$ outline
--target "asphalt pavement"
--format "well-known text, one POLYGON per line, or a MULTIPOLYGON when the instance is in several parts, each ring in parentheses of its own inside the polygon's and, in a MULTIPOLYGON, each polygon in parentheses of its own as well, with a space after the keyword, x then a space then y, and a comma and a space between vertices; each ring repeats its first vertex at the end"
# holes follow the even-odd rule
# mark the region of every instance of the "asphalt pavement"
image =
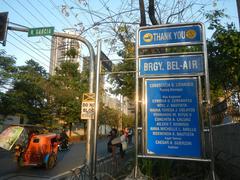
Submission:
MULTIPOLYGON (((81 141, 83 142, 75 143, 71 144, 70 148, 71 149, 67 151, 63 151, 58 153, 57 165, 52 169, 48 170, 43 168, 37 167, 23 167, 19 168, 14 160, 13 152, 9 152, 4 150, 0 148, 0 180, 19 180, 23 179, 26 180, 30 179, 39 180, 48 179, 52 177, 70 170, 83 164, 84 164, 86 151, 85 150, 85 141, 81 141)), ((99 158, 103 157, 107 155, 107 140, 108 139, 104 138, 103 139, 99 139, 97 142, 97 157, 99 158)))

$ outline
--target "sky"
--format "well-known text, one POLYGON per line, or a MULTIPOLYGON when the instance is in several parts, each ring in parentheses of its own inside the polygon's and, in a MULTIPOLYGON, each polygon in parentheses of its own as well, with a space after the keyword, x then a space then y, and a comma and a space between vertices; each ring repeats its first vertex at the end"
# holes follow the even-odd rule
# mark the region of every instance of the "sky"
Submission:
MULTIPOLYGON (((16 26, 16 24, 21 25, 22 28, 26 27, 30 28, 55 26, 55 32, 63 32, 63 29, 70 28, 77 28, 80 32, 84 26, 86 31, 81 35, 84 37, 91 43, 96 51, 96 45, 97 39, 103 39, 103 50, 109 57, 116 57, 116 53, 113 49, 113 47, 110 43, 109 39, 112 37, 106 32, 104 32, 105 28, 99 30, 97 26, 92 27, 93 24, 101 21, 100 17, 107 17, 111 15, 116 19, 108 19, 115 21, 121 18, 125 19, 126 21, 133 22, 139 17, 132 19, 130 15, 125 15, 115 18, 118 11, 119 12, 127 9, 136 7, 138 0, 63 0, 0 0, 0 12, 8 12, 9 26, 16 26)), ((41 37, 28 37, 27 33, 9 30, 7 36, 7 42, 5 47, 0 47, 0 49, 4 49, 8 55, 12 55, 16 57, 17 61, 17 65, 24 65, 26 60, 33 59, 41 65, 48 71, 50 62, 51 36, 41 37)), ((207 8, 210 10, 218 7, 220 8, 224 8, 227 15, 229 15, 229 19, 226 19, 225 22, 235 22, 236 27, 239 28, 236 4, 236 0, 212 0, 207 8), (215 2, 217 3, 217 7, 211 6, 215 2)), ((88 51, 86 47, 83 46, 83 52, 82 56, 88 55, 88 51)), ((211 32, 207 32, 207 37, 211 37, 211 32)), ((199 0, 202 2, 205 0, 199 0)))

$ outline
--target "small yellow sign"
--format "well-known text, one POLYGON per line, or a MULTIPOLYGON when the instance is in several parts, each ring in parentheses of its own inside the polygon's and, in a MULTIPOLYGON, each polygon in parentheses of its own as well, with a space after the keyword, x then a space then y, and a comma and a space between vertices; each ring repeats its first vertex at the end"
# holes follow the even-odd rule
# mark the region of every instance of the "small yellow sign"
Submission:
POLYGON ((83 101, 84 101, 87 102, 85 101, 95 102, 95 93, 84 93, 83 96, 83 101))
POLYGON ((94 119, 95 107, 95 93, 84 93, 83 96, 82 104, 81 113, 81 119, 94 119))

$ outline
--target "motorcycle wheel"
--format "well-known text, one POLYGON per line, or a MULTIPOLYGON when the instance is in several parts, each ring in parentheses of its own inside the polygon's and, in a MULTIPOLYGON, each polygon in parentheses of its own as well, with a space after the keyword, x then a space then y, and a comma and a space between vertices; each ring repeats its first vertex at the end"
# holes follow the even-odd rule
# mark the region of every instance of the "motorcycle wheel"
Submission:
POLYGON ((48 159, 46 166, 46 169, 52 169, 56 164, 56 156, 53 154, 51 154, 48 159))

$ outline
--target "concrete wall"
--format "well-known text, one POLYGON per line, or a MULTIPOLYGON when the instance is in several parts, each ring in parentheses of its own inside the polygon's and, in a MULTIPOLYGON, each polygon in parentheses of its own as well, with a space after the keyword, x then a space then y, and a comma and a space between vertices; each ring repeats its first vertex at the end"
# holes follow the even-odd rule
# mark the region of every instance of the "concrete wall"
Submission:
POLYGON ((228 124, 216 126, 213 127, 213 134, 214 154, 216 159, 217 167, 219 166, 224 173, 229 174, 227 175, 233 179, 240 179, 240 171, 239 173, 240 167, 240 123, 236 123, 232 124, 228 124))
POLYGON ((229 154, 234 155, 239 155, 240 157, 240 123, 235 123, 237 124, 230 124, 215 126, 213 128, 214 149, 217 151, 223 151, 229 154))

